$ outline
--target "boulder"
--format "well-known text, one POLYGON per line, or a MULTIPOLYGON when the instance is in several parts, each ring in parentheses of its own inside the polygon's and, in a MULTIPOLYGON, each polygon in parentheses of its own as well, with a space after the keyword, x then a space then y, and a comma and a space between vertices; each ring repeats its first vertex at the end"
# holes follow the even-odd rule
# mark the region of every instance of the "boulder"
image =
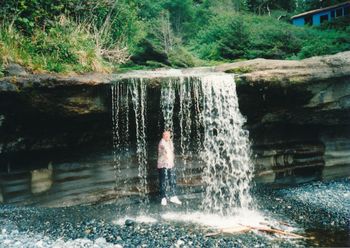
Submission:
POLYGON ((24 76, 28 75, 27 71, 20 65, 15 63, 10 63, 5 67, 4 74, 7 76, 24 76))

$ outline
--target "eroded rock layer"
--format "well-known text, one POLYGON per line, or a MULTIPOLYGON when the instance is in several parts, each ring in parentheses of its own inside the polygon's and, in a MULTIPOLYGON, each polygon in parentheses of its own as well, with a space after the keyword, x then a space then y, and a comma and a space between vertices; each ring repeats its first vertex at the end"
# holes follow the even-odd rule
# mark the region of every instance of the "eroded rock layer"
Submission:
MULTIPOLYGON (((253 60, 205 68, 182 69, 181 73, 189 76, 193 73, 218 71, 235 74, 240 110, 247 119, 246 127, 250 132, 255 164, 255 172, 257 180, 263 182, 299 182, 305 180, 348 176, 350 161, 350 51, 330 56, 316 57, 300 61, 253 60)), ((3 179, 19 166, 22 171, 30 171, 39 167, 55 168, 55 159, 48 154, 60 154, 60 159, 74 160, 71 152, 85 156, 101 150, 110 155, 112 146, 111 95, 111 85, 114 81, 148 76, 147 94, 154 95, 147 104, 148 113, 158 113, 159 109, 160 85, 163 77, 177 77, 177 70, 159 70, 155 71, 143 71, 109 75, 97 74, 68 76, 56 75, 26 75, 0 78, 0 157, 2 178, 1 182, 9 182, 3 179), (25 162, 30 160, 38 162, 32 166, 25 162)), ((184 176, 193 179, 179 178, 179 182, 198 184, 200 177, 200 165, 193 157, 191 170, 184 176)), ((157 127, 160 117, 156 114, 148 114, 148 126, 157 127)), ((151 150, 158 139, 158 133, 148 132, 151 150)), ((100 160, 109 165, 105 156, 95 156, 95 165, 100 160)), ((157 180, 150 164, 149 179, 157 180)), ((132 168, 125 168, 131 176, 137 165, 132 168)), ((109 184, 113 184, 113 173, 109 173, 111 177, 107 180, 109 184)), ((149 160, 153 162, 155 155, 151 152, 149 160)), ((157 185, 151 182, 150 186, 153 190, 157 185)), ((131 137, 135 136, 131 129, 131 137)), ((131 177, 128 182, 135 181, 131 177)))

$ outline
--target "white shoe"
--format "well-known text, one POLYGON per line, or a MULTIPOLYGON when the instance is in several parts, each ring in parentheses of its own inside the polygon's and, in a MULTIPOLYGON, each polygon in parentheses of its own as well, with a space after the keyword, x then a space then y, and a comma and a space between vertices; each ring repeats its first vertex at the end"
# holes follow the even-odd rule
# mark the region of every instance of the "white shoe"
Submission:
POLYGON ((167 200, 164 196, 164 198, 162 198, 161 203, 161 205, 166 206, 167 204, 167 200))
POLYGON ((170 202, 180 205, 183 203, 177 198, 179 197, 176 196, 174 196, 170 198, 170 202))

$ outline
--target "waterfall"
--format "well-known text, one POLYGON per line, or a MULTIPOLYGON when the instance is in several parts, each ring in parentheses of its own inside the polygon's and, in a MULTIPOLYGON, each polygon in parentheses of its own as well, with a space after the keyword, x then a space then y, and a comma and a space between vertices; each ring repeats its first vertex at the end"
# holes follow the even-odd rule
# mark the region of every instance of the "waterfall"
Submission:
MULTIPOLYGON (((131 79, 126 82, 120 81, 115 82, 112 86, 112 115, 113 151, 113 160, 115 176, 115 188, 120 191, 122 187, 119 182, 127 183, 129 179, 121 174, 121 154, 129 156, 130 139, 129 102, 129 97, 131 100, 135 117, 136 153, 138 164, 138 173, 139 183, 137 186, 138 191, 144 202, 148 203, 147 193, 148 193, 147 170, 147 154, 146 131, 146 85, 142 79, 131 79)), ((124 159, 126 169, 130 168, 128 158, 124 159)), ((122 195, 126 192, 123 191, 121 195, 122 195)))
POLYGON ((203 180, 205 184, 205 189, 203 205, 206 211, 224 214, 232 214, 238 208, 246 208, 250 207, 252 201, 249 192, 249 185, 252 176, 252 172, 250 157, 250 148, 248 134, 242 127, 245 121, 239 110, 238 101, 234 81, 232 77, 228 75, 210 75, 201 77, 203 98, 203 108, 202 112, 204 131, 203 151, 201 152, 201 156, 205 164, 203 172, 203 180))
POLYGON ((138 160, 138 176, 140 180, 140 184, 137 190, 141 193, 142 199, 148 202, 146 195, 148 191, 147 180, 147 154, 146 131, 146 104, 147 100, 146 95, 146 85, 143 79, 138 80, 134 79, 130 83, 130 90, 132 98, 133 107, 135 115, 136 123, 136 141, 137 147, 136 152, 138 160))
POLYGON ((119 102, 120 96, 120 88, 119 84, 112 84, 111 90, 112 102, 112 123, 113 145, 113 164, 114 168, 115 186, 115 190, 117 190, 118 184, 118 178, 120 174, 120 140, 119 129, 120 101, 119 102))
MULTIPOLYGON (((243 127, 245 120, 239 110, 234 78, 230 75, 219 73, 186 76, 184 75, 162 76, 160 96, 160 111, 163 117, 164 129, 172 130, 178 135, 177 142, 178 149, 176 155, 182 162, 180 167, 181 175, 181 183, 185 185, 189 184, 189 178, 193 159, 198 158, 202 163, 203 209, 207 212, 225 215, 230 215, 240 208, 250 208, 252 204, 252 199, 249 192, 252 175, 252 164, 250 160, 250 147, 248 133, 243 127)), ((129 122, 128 115, 123 112, 121 108, 128 111, 128 102, 130 97, 135 116, 136 150, 138 161, 138 177, 140 181, 138 188, 141 196, 145 197, 148 191, 147 172, 147 149, 146 128, 154 129, 154 126, 150 127, 146 126, 147 100, 146 85, 151 82, 150 76, 144 75, 137 78, 130 77, 126 80, 118 82, 112 87, 113 141, 115 153, 115 160, 120 159, 117 154, 128 142, 120 140, 129 139, 129 122), (128 118, 118 122, 117 118, 128 118)), ((160 134, 163 130, 152 130, 160 134)), ((153 115, 158 113, 148 113, 153 115)), ((114 162, 118 166, 118 161, 114 162)))
POLYGON ((175 98, 175 94, 174 83, 177 81, 170 79, 169 79, 162 85, 161 92, 161 107, 163 115, 164 123, 164 130, 169 130, 173 131, 174 129, 173 117, 175 98))

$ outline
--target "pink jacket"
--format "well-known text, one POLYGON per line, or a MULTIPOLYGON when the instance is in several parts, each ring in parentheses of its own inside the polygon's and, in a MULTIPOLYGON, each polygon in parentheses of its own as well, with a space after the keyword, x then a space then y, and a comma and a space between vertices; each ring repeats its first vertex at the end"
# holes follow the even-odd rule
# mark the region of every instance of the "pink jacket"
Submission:
POLYGON ((158 147, 158 154, 157 167, 158 169, 163 168, 173 168, 174 166, 174 148, 172 140, 166 141, 163 139, 160 140, 158 147))

